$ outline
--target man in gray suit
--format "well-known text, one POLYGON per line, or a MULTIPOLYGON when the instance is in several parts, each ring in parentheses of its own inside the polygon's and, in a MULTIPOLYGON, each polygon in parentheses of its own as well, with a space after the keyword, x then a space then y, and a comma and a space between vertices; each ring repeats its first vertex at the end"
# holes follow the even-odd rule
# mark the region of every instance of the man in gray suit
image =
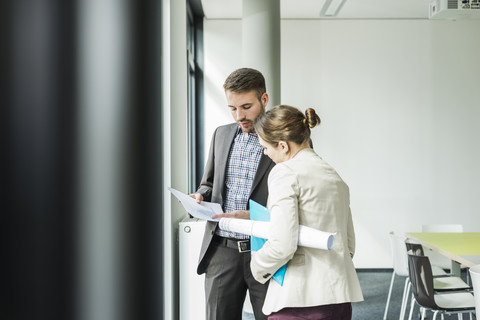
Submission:
MULTIPOLYGON (((208 201, 221 204, 225 213, 217 216, 249 219, 248 201, 251 199, 265 206, 268 195, 267 181, 268 175, 274 164, 264 153, 257 136, 254 132, 253 125, 258 116, 264 113, 268 100, 264 77, 259 71, 247 68, 241 68, 230 74, 224 84, 228 106, 236 123, 218 127, 213 136, 203 178, 197 192, 191 195, 199 202, 208 201)), ((248 288, 256 320, 268 318, 262 312, 267 286, 259 283, 253 278, 250 268, 250 239, 246 235, 220 230, 217 222, 207 222, 197 270, 198 274, 206 273, 205 282, 206 306, 207 320, 241 320, 244 299, 248 288)))

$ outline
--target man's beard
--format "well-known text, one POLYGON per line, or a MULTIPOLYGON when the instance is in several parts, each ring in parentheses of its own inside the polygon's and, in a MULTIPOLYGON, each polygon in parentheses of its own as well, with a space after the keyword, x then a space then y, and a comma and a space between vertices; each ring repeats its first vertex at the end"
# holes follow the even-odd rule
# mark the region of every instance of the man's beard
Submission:
POLYGON ((255 133, 254 126, 255 123, 258 118, 265 113, 265 107, 262 102, 260 99, 260 101, 261 111, 253 121, 251 120, 247 120, 250 124, 251 122, 251 127, 248 132, 249 133, 255 133))

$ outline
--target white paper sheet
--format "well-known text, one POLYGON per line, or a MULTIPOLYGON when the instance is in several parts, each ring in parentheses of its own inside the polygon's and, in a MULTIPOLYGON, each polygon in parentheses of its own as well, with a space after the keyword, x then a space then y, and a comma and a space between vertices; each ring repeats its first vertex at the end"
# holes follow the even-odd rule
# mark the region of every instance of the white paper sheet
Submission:
POLYGON ((199 204, 192 197, 168 186, 168 190, 179 200, 186 211, 194 217, 199 219, 213 221, 219 221, 219 219, 211 219, 211 215, 223 213, 223 211, 220 204, 203 201, 199 204))
MULTIPOLYGON (((270 226, 270 222, 262 221, 256 221, 243 219, 227 218, 221 218, 219 222, 219 228, 228 231, 236 232, 248 235, 265 239, 268 239, 268 235, 270 226)), ((300 225, 299 228, 299 234, 298 245, 300 246, 328 250, 332 249, 334 245, 334 237, 335 233, 326 232, 300 225)))

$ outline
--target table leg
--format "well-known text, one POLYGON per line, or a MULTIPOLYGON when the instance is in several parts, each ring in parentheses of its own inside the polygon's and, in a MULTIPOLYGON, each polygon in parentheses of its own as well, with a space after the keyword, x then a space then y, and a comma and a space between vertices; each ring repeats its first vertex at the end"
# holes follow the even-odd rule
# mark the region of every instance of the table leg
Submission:
POLYGON ((452 260, 451 263, 451 274, 455 276, 459 277, 461 276, 461 272, 460 263, 452 260))

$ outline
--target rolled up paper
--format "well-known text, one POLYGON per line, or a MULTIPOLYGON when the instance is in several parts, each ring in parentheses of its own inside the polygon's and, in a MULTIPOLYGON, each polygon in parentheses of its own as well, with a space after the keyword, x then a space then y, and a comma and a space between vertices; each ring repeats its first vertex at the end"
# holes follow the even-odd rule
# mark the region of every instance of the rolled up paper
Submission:
POLYGON ((312 228, 301 225, 299 227, 299 238, 298 245, 300 246, 320 249, 327 250, 331 250, 334 245, 334 237, 335 233, 326 232, 322 231, 312 228))
MULTIPOLYGON (((265 239, 268 239, 269 230, 270 226, 270 222, 230 218, 221 218, 219 222, 219 228, 223 230, 240 233, 247 235, 265 239)), ((334 245, 334 237, 335 233, 331 233, 300 225, 299 230, 298 246, 314 248, 326 250, 331 250, 334 245)))

